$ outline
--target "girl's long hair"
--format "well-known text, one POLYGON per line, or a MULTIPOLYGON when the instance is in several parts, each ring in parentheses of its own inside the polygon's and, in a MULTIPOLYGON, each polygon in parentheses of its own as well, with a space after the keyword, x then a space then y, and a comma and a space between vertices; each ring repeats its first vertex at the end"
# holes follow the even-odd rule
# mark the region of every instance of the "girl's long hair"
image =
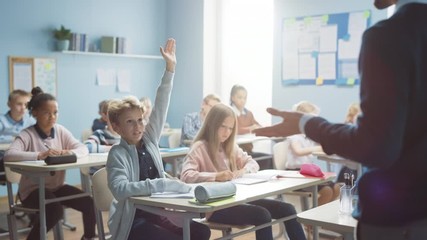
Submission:
POLYGON ((233 171, 237 170, 236 161, 233 153, 235 145, 235 137, 237 130, 236 122, 237 124, 236 115, 232 108, 222 103, 218 103, 210 110, 203 123, 203 125, 196 137, 194 142, 199 141, 206 141, 207 145, 208 154, 215 167, 219 170, 219 162, 224 160, 222 159, 218 159, 218 153, 221 147, 222 147, 226 157, 230 160, 230 170, 233 171), (229 137, 225 142, 221 144, 219 138, 218 134, 218 130, 222 125, 224 121, 228 117, 232 117, 234 120, 234 124, 232 132, 229 137))

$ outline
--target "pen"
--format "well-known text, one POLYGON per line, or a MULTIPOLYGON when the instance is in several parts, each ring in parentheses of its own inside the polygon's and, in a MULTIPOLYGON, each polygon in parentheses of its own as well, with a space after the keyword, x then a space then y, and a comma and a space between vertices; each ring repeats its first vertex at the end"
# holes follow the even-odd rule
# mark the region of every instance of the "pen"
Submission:
POLYGON ((50 150, 52 149, 48 144, 44 142, 45 143, 43 143, 46 148, 50 150))

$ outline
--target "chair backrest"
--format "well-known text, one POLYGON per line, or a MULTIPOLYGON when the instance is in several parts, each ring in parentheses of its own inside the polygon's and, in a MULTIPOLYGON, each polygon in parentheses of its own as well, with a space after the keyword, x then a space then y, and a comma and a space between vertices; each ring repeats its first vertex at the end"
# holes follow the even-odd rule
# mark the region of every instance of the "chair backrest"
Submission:
POLYGON ((273 146, 273 152, 274 168, 280 170, 284 170, 286 169, 287 153, 287 152, 289 148, 289 140, 286 139, 282 141, 277 143, 273 146))
POLYGON ((92 177, 92 190, 95 206, 98 210, 103 211, 109 211, 111 203, 113 200, 113 196, 108 186, 107 173, 105 167, 103 167, 94 173, 92 177))
POLYGON ((181 136, 181 129, 177 130, 174 130, 174 132, 170 134, 168 138, 168 142, 169 148, 176 148, 180 146, 181 136))
POLYGON ((16 172, 13 172, 9 167, 5 167, 5 172, 6 178, 9 183, 19 183, 21 176, 21 174, 16 172))
POLYGON ((82 142, 86 141, 92 134, 94 132, 90 129, 86 129, 82 131, 81 138, 82 142))

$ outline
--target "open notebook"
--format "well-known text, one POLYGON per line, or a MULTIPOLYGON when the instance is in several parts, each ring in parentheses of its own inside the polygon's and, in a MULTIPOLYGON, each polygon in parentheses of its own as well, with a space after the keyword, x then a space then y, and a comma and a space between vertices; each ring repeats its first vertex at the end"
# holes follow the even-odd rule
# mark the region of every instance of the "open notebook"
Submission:
MULTIPOLYGON (((299 171, 291 170, 285 170, 265 169, 267 170, 263 170, 256 172, 258 173, 249 173, 245 174, 240 178, 235 179, 231 180, 236 184, 243 184, 247 185, 259 183, 268 181, 273 179, 282 178, 308 178, 311 176, 302 175, 299 171)), ((326 173, 325 174, 324 178, 330 176, 330 174, 326 173)))

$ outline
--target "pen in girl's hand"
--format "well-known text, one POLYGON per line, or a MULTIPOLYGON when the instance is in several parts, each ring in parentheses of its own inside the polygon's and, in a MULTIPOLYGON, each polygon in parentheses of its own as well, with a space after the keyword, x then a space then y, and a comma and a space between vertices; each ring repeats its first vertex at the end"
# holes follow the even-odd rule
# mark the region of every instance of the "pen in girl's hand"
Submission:
POLYGON ((52 149, 47 143, 43 143, 46 148, 50 150, 52 149))

